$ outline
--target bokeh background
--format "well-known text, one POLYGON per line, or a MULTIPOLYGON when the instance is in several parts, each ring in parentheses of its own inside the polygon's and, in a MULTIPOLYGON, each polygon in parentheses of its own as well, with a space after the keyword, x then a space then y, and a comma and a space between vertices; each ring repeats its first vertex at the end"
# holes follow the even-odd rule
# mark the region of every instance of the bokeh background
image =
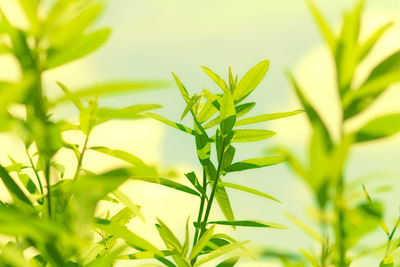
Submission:
MULTIPOLYGON (((81 60, 56 69, 45 76, 45 86, 50 98, 62 94, 54 81, 61 81, 72 89, 103 81, 127 79, 154 79, 170 81, 170 88, 128 95, 100 98, 100 105, 121 107, 139 103, 158 103, 164 106, 158 112, 171 120, 178 121, 185 106, 170 74, 174 71, 192 94, 205 88, 216 91, 216 87, 200 68, 204 64, 226 79, 229 65, 241 77, 251 67, 263 59, 270 59, 271 65, 265 79, 248 99, 257 101, 253 114, 287 111, 300 107, 284 75, 284 69, 291 69, 332 130, 339 117, 337 99, 334 89, 334 76, 332 60, 322 41, 303 0, 214 0, 194 1, 172 0, 108 0, 106 10, 97 25, 112 27, 112 36, 102 49, 81 60)), ((293 250, 313 248, 313 242, 285 217, 284 212, 288 212, 308 221, 307 213, 313 202, 305 186, 283 164, 239 175, 231 174, 227 180, 254 188, 272 195, 281 200, 280 204, 240 192, 228 190, 237 219, 258 219, 287 225, 289 230, 277 230, 240 228, 232 234, 239 240, 253 240, 253 245, 293 250)), ((100 126, 94 132, 89 145, 100 145, 126 150, 161 168, 174 168, 183 183, 183 173, 200 170, 196 157, 193 138, 148 119, 137 121, 113 121, 100 126)), ((122 188, 136 204, 141 205, 146 221, 133 220, 130 227, 136 232, 157 244, 162 245, 154 226, 155 216, 160 217, 183 239, 185 219, 190 215, 193 220, 198 207, 198 200, 184 194, 155 185, 131 181, 122 188)), ((399 191, 396 187, 400 178, 400 135, 366 146, 359 146, 352 154, 347 175, 349 180, 367 175, 382 183, 393 185, 392 191, 374 194, 373 198, 384 200, 387 205, 386 219, 393 224, 399 211, 399 191)), ((396 23, 387 33, 357 74, 358 79, 362 79, 376 62, 400 47, 400 0, 368 0, 366 5, 361 32, 361 38, 391 19, 396 23)), ((302 114, 263 125, 278 133, 275 137, 249 146, 237 145, 237 160, 265 155, 267 149, 280 145, 286 146, 302 157, 306 155, 309 126, 302 114)), ((350 130, 370 118, 372 114, 382 114, 399 110, 400 86, 395 86, 380 98, 378 102, 360 118, 348 125, 350 130)), ((342 0, 314 0, 335 29, 339 28, 343 10, 353 5, 356 1, 342 0)), ((86 168, 97 171, 107 169, 123 163, 89 151, 83 163, 86 168)), ((0 134, 0 148, 14 157, 26 160, 22 143, 12 135, 0 134)), ((23 26, 25 22, 16 0, 0 0, 0 8, 7 12, 12 23, 23 26)), ((10 58, 1 56, 0 61, 0 79, 16 79, 18 75, 16 63, 10 58)), ((73 106, 64 106, 56 111, 56 116, 77 120, 77 112, 73 106)), ((58 155, 60 161, 68 166, 66 176, 71 176, 74 162, 69 151, 58 155)), ((244 258, 239 266, 275 266, 275 264, 244 258)), ((353 266, 377 266, 377 259, 372 255, 353 266)), ((76 133, 70 133, 64 137, 81 144, 84 137, 76 133)), ((365 242, 376 242, 385 238, 380 232, 365 242)), ((215 218, 222 217, 217 205, 212 214, 215 218)), ((7 162, 7 155, 1 152, 0 161, 7 162)), ((227 228, 220 227, 221 231, 234 232, 227 228)))

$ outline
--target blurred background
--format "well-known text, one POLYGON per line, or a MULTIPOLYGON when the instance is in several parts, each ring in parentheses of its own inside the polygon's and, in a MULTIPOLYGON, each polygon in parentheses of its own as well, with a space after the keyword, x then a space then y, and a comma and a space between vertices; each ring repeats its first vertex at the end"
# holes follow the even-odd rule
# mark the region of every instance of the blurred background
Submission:
MULTIPOLYGON (((61 81, 72 89, 97 82, 126 79, 156 79, 170 82, 170 88, 148 92, 99 99, 100 105, 120 107, 141 103, 158 103, 164 107, 157 112, 174 121, 179 121, 185 104, 173 82, 171 72, 175 72, 192 95, 206 88, 214 92, 218 89, 200 68, 203 64, 227 79, 229 65, 241 78, 249 68, 265 58, 270 60, 270 69, 262 83, 248 99, 258 101, 253 114, 289 111, 300 107, 284 75, 285 68, 292 70, 309 97, 333 131, 339 117, 337 99, 334 89, 334 71, 331 58, 320 37, 304 1, 300 0, 267 1, 263 0, 214 0, 194 1, 172 0, 148 0, 144 1, 108 0, 107 7, 98 25, 112 27, 112 36, 102 49, 81 60, 56 69, 46 74, 45 87, 50 98, 62 94, 55 82, 61 81)), ((239 240, 252 240, 253 245, 296 251, 300 248, 311 249, 314 243, 284 216, 286 211, 308 221, 306 214, 313 202, 305 186, 283 165, 248 171, 246 175, 230 174, 225 180, 252 187, 278 198, 282 204, 228 189, 237 219, 253 218, 287 225, 289 230, 277 230, 240 228, 233 235, 239 240)), ((146 119, 138 121, 112 121, 96 128, 89 143, 127 150, 152 164, 165 168, 174 168, 184 183, 183 174, 192 170, 199 171, 193 138, 155 121, 146 119)), ((123 189, 137 205, 141 205, 147 223, 135 219, 130 225, 135 232, 161 246, 154 224, 156 215, 167 223, 183 239, 186 218, 190 215, 193 220, 198 207, 198 200, 184 194, 155 185, 134 182, 125 184, 123 189)), ((400 200, 398 187, 400 176, 400 135, 353 150, 347 174, 349 180, 368 175, 393 187, 390 191, 372 195, 386 202, 386 221, 393 224, 399 211, 400 200)), ((378 44, 356 75, 361 81, 376 62, 400 47, 400 0, 368 0, 360 33, 362 38, 389 20, 396 21, 394 25, 378 44)), ((309 126, 302 114, 266 124, 265 128, 278 132, 273 138, 244 147, 237 145, 237 160, 263 156, 269 148, 284 145, 303 157, 307 148, 309 126)), ((350 129, 365 122, 373 114, 383 114, 393 111, 400 111, 400 85, 383 95, 374 106, 348 125, 350 129)), ((313 0, 335 28, 339 28, 343 10, 353 5, 357 1, 341 0, 333 1, 313 0)), ((100 171, 122 163, 89 151, 83 165, 88 169, 100 171)), ((0 134, 0 147, 14 157, 25 156, 22 143, 10 135, 0 134)), ((6 12, 13 23, 22 26, 26 23, 19 7, 14 0, 0 0, 0 7, 6 12)), ((0 61, 0 79, 16 79, 18 75, 16 64, 11 58, 1 56, 0 61)), ((65 105, 55 112, 55 116, 76 120, 78 114, 74 107, 65 105)), ((66 176, 71 176, 67 166, 74 166, 73 156, 65 152, 57 156, 67 167, 66 176)), ((241 259, 242 266, 274 266, 274 263, 241 259)), ((353 266, 377 266, 378 259, 371 257, 353 266)), ((70 133, 65 137, 79 144, 83 141, 82 135, 70 133)), ((212 217, 223 218, 216 205, 212 217)), ((374 237, 383 240, 385 236, 380 233, 374 237)), ((7 160, 5 155, 1 155, 1 160, 7 160)))

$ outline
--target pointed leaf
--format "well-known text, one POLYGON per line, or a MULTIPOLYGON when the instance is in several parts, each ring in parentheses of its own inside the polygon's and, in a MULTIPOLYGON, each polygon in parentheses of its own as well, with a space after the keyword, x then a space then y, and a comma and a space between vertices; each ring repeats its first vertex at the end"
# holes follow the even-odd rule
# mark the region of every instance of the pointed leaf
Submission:
POLYGON ((184 132, 188 133, 192 135, 196 135, 195 134, 194 130, 187 127, 181 124, 177 123, 175 123, 157 114, 147 112, 143 114, 145 115, 152 118, 157 120, 165 124, 173 127, 184 132))
POLYGON ((263 197, 281 203, 280 201, 270 195, 267 194, 251 188, 244 186, 230 183, 224 182, 222 182, 222 181, 218 183, 218 186, 222 186, 231 188, 239 190, 246 192, 263 197))
POLYGON ((189 259, 191 260, 200 254, 209 241, 214 231, 215 227, 216 226, 213 226, 205 232, 204 233, 196 244, 192 249, 191 254, 190 252, 189 259))
POLYGON ((104 147, 91 147, 88 149, 94 150, 98 152, 106 154, 111 156, 125 161, 134 165, 138 167, 146 167, 146 164, 139 158, 127 152, 121 150, 115 149, 115 150, 104 147))
POLYGON ((400 114, 389 114, 376 118, 372 120, 366 124, 354 134, 356 142, 364 142, 384 138, 396 134, 400 129, 400 114))
POLYGON ((228 91, 229 89, 226 83, 220 76, 216 74, 208 68, 204 66, 202 66, 203 71, 220 87, 223 91, 224 92, 228 91))
POLYGON ((211 260, 220 256, 228 253, 243 246, 244 245, 250 241, 244 241, 242 242, 234 243, 223 246, 202 257, 201 259, 194 264, 194 267, 199 266, 211 260))
POLYGON ((230 172, 241 171, 249 169, 261 168, 262 167, 269 166, 281 163, 285 161, 286 161, 286 157, 282 156, 269 156, 271 157, 258 158, 250 159, 234 163, 232 165, 225 169, 226 172, 230 172))
POLYGON ((238 126, 250 124, 261 122, 278 119, 287 117, 295 115, 303 112, 303 110, 297 110, 295 111, 269 114, 261 115, 256 116, 240 120, 235 123, 235 126, 238 126))
POLYGON ((102 29, 82 36, 73 43, 69 43, 65 46, 57 48, 50 48, 47 59, 46 69, 50 69, 70 62, 87 55, 93 52, 103 45, 109 37, 110 33, 110 29, 102 29))
POLYGON ((224 94, 222 98, 220 110, 220 122, 221 132, 223 136, 225 136, 229 134, 233 127, 235 123, 236 119, 236 113, 232 95, 229 90, 224 93, 224 94))
POLYGON ((288 228, 279 224, 266 222, 262 221, 254 220, 239 220, 237 221, 214 221, 208 222, 208 224, 212 224, 227 225, 234 226, 253 227, 270 228, 281 229, 286 229, 288 228))
POLYGON ((262 61, 256 65, 245 74, 243 78, 239 81, 233 94, 233 97, 236 103, 240 102, 245 98, 257 87, 264 77, 269 67, 269 60, 265 60, 263 61, 262 61))
POLYGON ((266 130, 250 129, 246 129, 244 130, 234 130, 234 135, 231 141, 232 142, 254 142, 264 140, 269 138, 275 135, 277 133, 270 131, 266 130))
POLYGON ((332 30, 331 29, 325 18, 323 17, 321 13, 312 2, 308 0, 307 3, 314 18, 318 26, 320 31, 328 45, 333 54, 335 53, 336 49, 336 40, 332 30))
POLYGON ((136 176, 138 177, 132 176, 134 177, 130 177, 130 179, 143 181, 157 184, 172 188, 183 192, 198 196, 200 196, 199 193, 188 187, 179 183, 173 181, 165 178, 156 177, 152 177, 136 176))

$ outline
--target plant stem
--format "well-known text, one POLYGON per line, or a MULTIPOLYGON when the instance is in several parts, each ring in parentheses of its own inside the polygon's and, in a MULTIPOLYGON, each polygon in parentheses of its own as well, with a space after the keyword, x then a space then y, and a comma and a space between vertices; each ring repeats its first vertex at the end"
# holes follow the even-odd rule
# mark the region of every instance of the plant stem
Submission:
POLYGON ((218 162, 218 166, 213 184, 212 190, 209 199, 205 213, 204 218, 201 224, 201 228, 200 237, 204 234, 208 220, 212 205, 215 195, 217 188, 218 182, 220 177, 225 151, 225 138, 223 137, 221 148, 221 154, 218 162))
POLYGON ((35 166, 34 165, 32 158, 29 154, 27 147, 26 149, 26 153, 30 163, 31 167, 33 170, 37 179, 39 186, 40 191, 43 196, 43 187, 37 170, 35 166))
POLYGON ((206 197, 205 197, 207 185, 206 172, 204 166, 203 167, 203 187, 204 195, 202 195, 199 209, 197 222, 197 226, 195 232, 193 243, 193 246, 195 246, 198 240, 199 230, 200 225, 203 214, 204 206, 206 197))
MULTIPOLYGON (((339 267, 347 267, 346 258, 346 240, 345 242, 346 235, 344 227, 344 221, 345 213, 343 205, 344 205, 344 182, 343 169, 340 176, 338 179, 335 200, 335 210, 337 214, 337 224, 335 228, 336 232, 336 243, 337 251, 339 258, 339 267)), ((340 142, 343 143, 344 127, 344 123, 342 119, 340 126, 340 142)))
POLYGON ((46 156, 45 163, 45 169, 44 167, 45 178, 47 186, 47 194, 48 206, 48 210, 49 218, 51 218, 52 210, 51 201, 51 197, 50 180, 50 159, 46 159, 48 158, 46 156))
POLYGON ((78 160, 77 168, 76 169, 73 180, 75 180, 79 175, 80 170, 82 165, 84 155, 87 148, 87 147, 88 142, 89 138, 90 131, 86 136, 83 148, 78 160))

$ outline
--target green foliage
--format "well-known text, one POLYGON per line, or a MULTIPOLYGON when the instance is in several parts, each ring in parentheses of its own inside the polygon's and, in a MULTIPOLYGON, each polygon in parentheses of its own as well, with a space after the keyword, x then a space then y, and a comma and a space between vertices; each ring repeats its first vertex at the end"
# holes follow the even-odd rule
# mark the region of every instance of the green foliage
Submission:
POLYGON ((57 82, 65 96, 49 101, 42 84, 43 76, 47 71, 84 57, 98 49, 110 36, 110 29, 96 29, 92 26, 105 6, 101 1, 56 0, 52 1, 20 0, 19 3, 29 23, 27 28, 21 29, 11 24, 4 13, 0 14, 0 29, 2 53, 14 57, 19 64, 21 76, 19 82, 0 81, 0 130, 11 132, 20 138, 24 144, 29 162, 28 166, 16 159, 9 157, 11 165, 0 164, 0 177, 13 201, 0 204, 0 233, 8 238, 0 244, 0 266, 60 266, 111 266, 126 247, 117 244, 118 239, 123 240, 130 247, 151 252, 160 257, 165 255, 147 241, 126 228, 126 224, 135 217, 141 217, 140 208, 118 189, 127 179, 132 179, 161 184, 197 195, 196 191, 164 178, 158 178, 158 170, 145 164, 141 159, 127 152, 104 147, 93 147, 89 149, 126 161, 133 166, 95 174, 83 169, 83 160, 91 131, 99 124, 116 119, 139 119, 144 117, 143 112, 161 107, 154 104, 142 104, 117 109, 101 107, 97 101, 97 96, 126 92, 135 92, 162 87, 166 84, 154 81, 136 81, 110 82, 77 90, 71 90, 63 83, 57 82), (75 105, 79 112, 79 125, 53 119, 53 109, 68 100, 75 105), (76 168, 74 177, 64 177, 66 170, 62 163, 54 160, 54 156, 63 148, 72 150, 76 157, 76 168), (112 217, 108 214, 105 219, 96 217, 95 212, 100 202, 106 200, 120 202, 125 206, 112 217), (62 132, 71 130, 80 131, 85 135, 83 148, 65 141, 62 132), (19 103, 26 109, 26 118, 15 117, 8 112, 8 106, 19 103), (95 239, 95 233, 100 237, 95 239))
MULTIPOLYGON (((187 259, 182 253, 182 246, 164 225, 160 223, 157 227, 168 249, 181 256, 174 255, 173 259, 178 266, 197 266, 242 246, 244 243, 238 242, 228 243, 214 249, 203 251, 211 239, 215 227, 207 228, 208 224, 228 225, 233 227, 242 226, 283 229, 281 225, 252 220, 235 220, 231 202, 226 190, 227 187, 239 190, 279 202, 277 199, 267 194, 245 186, 224 182, 221 176, 231 172, 236 172, 273 165, 283 162, 287 158, 280 156, 273 156, 262 158, 251 159, 233 163, 236 152, 233 142, 252 142, 261 141, 273 136, 276 132, 260 129, 236 129, 237 126, 246 125, 292 116, 302 112, 298 111, 261 115, 237 121, 237 118, 245 115, 255 106, 254 102, 239 104, 257 87, 264 77, 269 67, 269 61, 265 60, 256 65, 239 80, 233 78, 232 72, 229 67, 229 84, 207 67, 202 67, 205 72, 216 84, 222 92, 214 94, 207 90, 203 90, 201 94, 190 95, 187 89, 175 74, 173 74, 178 87, 186 104, 181 120, 189 113, 192 117, 193 129, 179 123, 173 122, 159 115, 152 113, 144 113, 148 116, 188 134, 194 136, 197 155, 203 171, 202 181, 197 176, 194 171, 184 174, 197 192, 200 197, 200 203, 197 221, 194 222, 195 229, 192 251, 187 259), (208 221, 215 198, 227 221, 208 221), (215 147, 217 161, 214 163, 211 157, 212 147, 215 147), (213 128, 216 134, 210 137, 209 130, 213 128), (210 185, 211 191, 207 192, 210 185)), ((237 258, 222 262, 219 266, 231 266, 236 263, 237 258)))
MULTIPOLYGON (((361 183, 356 187, 347 186, 348 175, 345 168, 349 157, 349 151, 361 143, 374 140, 380 140, 395 134, 400 130, 398 118, 399 114, 390 114, 374 118, 358 129, 347 130, 346 124, 349 120, 358 116, 374 103, 378 97, 394 83, 400 81, 399 62, 399 50, 392 54, 375 66, 364 81, 357 88, 354 78, 359 66, 392 23, 387 23, 373 33, 362 43, 359 39, 359 30, 361 26, 361 15, 364 3, 360 0, 351 11, 345 11, 342 26, 337 36, 317 8, 311 1, 307 1, 309 8, 334 60, 336 73, 336 89, 340 100, 341 112, 341 121, 329 129, 317 110, 305 95, 303 90, 292 74, 287 75, 304 110, 311 127, 311 134, 309 138, 308 165, 301 162, 294 154, 283 148, 277 149, 286 159, 293 172, 302 179, 309 188, 316 203, 312 216, 315 224, 310 225, 293 216, 288 215, 292 221, 318 243, 321 249, 317 254, 300 249, 304 257, 295 261, 304 267, 304 258, 313 266, 348 266, 358 258, 363 256, 358 246, 361 239, 371 233, 380 225, 387 229, 382 219, 384 209, 380 203, 374 202, 368 197, 366 202, 359 202, 350 196, 360 193, 361 183), (339 129, 339 138, 334 138, 331 129, 339 129)), ((393 266, 391 255, 387 253, 380 266, 393 266)), ((285 266, 291 266, 287 258, 282 257, 285 266)), ((390 231, 384 230, 388 235, 390 231)))

